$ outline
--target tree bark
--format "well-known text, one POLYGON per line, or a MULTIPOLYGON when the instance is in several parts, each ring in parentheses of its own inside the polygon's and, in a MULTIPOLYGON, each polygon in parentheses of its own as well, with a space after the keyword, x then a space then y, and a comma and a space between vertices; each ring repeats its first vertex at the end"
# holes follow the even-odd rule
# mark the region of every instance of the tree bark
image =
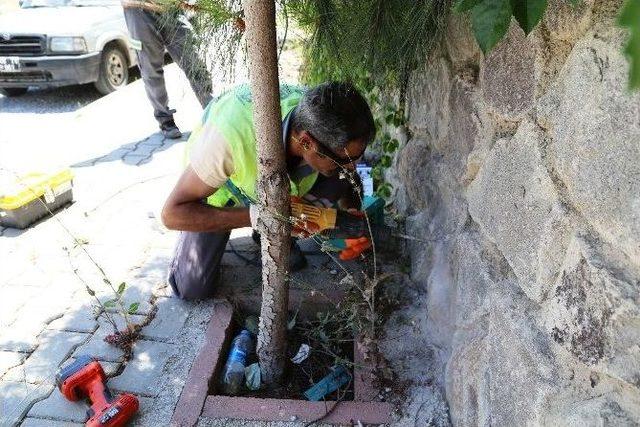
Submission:
POLYGON ((273 384, 280 380, 283 372, 286 353, 286 330, 288 299, 288 287, 287 274, 290 244, 290 225, 287 221, 290 215, 289 180, 286 173, 285 152, 283 146, 278 73, 275 16, 275 4, 273 0, 243 0, 247 36, 249 70, 254 108, 254 120, 258 146, 258 171, 257 194, 260 210, 258 230, 261 234, 262 274, 263 290, 257 348, 264 383, 273 384))

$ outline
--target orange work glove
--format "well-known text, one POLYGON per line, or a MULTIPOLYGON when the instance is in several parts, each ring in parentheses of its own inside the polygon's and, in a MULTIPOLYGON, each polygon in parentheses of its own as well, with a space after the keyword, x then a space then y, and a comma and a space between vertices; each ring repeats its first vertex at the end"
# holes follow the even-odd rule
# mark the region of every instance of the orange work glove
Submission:
POLYGON ((344 261, 352 260, 358 258, 363 252, 372 247, 372 243, 368 238, 364 237, 353 239, 344 239, 346 246, 346 248, 341 251, 339 255, 339 258, 344 261))

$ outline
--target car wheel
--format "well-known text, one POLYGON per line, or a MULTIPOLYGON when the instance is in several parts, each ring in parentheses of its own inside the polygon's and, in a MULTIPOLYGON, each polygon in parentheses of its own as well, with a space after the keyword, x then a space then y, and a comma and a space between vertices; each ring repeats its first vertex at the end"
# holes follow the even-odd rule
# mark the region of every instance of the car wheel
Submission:
POLYGON ((23 95, 27 92, 28 88, 0 88, 0 94, 7 97, 15 97, 23 95))
POLYGON ((103 94, 108 94, 122 88, 128 83, 129 77, 128 61, 125 55, 119 47, 113 46, 107 46, 103 52, 100 65, 99 77, 95 84, 98 91, 103 94))

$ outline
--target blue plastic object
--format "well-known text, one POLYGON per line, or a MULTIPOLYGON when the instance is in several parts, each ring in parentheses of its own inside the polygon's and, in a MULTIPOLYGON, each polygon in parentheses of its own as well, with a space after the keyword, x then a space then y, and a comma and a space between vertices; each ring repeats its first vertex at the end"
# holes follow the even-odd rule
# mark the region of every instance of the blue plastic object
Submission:
POLYGON ((343 365, 338 365, 333 371, 316 384, 303 393, 307 399, 311 401, 319 401, 325 396, 335 391, 350 381, 351 376, 343 365))

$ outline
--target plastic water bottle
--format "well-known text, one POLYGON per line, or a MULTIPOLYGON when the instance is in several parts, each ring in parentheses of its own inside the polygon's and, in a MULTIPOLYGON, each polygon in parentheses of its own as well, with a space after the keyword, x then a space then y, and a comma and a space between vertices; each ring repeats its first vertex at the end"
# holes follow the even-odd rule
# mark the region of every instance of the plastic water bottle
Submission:
POLYGON ((229 395, 235 395, 239 394, 244 382, 244 371, 246 364, 247 356, 255 351, 253 339, 251 333, 244 328, 233 340, 229 355, 223 371, 223 384, 224 392, 229 395))

